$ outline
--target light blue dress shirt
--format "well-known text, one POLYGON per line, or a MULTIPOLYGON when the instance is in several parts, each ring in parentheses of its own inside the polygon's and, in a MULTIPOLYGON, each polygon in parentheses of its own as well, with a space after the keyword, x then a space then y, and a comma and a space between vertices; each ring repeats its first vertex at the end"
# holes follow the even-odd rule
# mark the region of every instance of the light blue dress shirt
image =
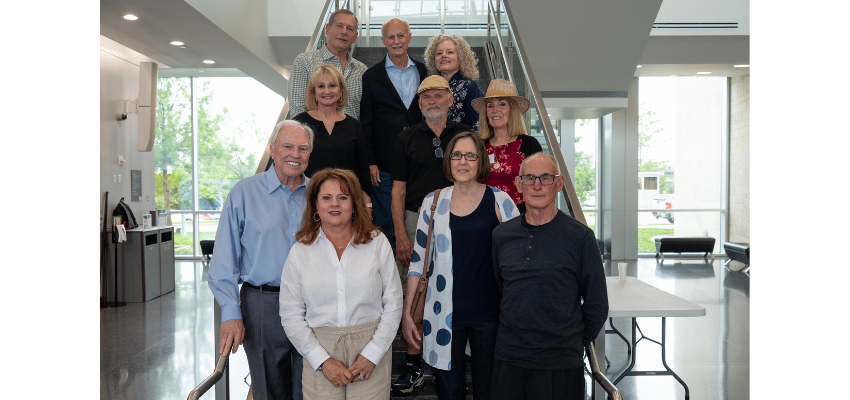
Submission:
POLYGON ((403 70, 394 65, 389 55, 385 59, 385 66, 388 75, 396 90, 403 101, 406 108, 409 108, 416 94, 420 81, 419 71, 409 56, 407 58, 407 67, 403 70))
POLYGON ((301 225, 303 212, 306 205, 306 189, 309 179, 302 175, 303 182, 293 193, 288 186, 282 184, 273 168, 265 172, 241 180, 235 184, 224 204, 216 235, 214 254, 209 268, 208 285, 222 309, 221 322, 242 317, 239 305, 238 284, 247 282, 255 286, 268 285, 279 286, 284 264, 291 248, 296 242, 295 235, 301 225))

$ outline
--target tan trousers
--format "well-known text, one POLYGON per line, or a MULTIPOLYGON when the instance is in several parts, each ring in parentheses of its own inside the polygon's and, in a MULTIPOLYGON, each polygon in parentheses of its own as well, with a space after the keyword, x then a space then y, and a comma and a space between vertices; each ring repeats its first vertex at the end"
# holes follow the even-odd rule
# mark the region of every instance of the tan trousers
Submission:
MULTIPOLYGON (((390 346, 385 355, 374 369, 369 379, 364 381, 357 381, 341 387, 336 387, 326 379, 321 371, 315 371, 315 367, 309 364, 308 360, 304 357, 302 374, 303 396, 304 400, 355 400, 390 399, 390 393, 392 354, 390 346)), ((380 320, 348 327, 326 327, 314 328, 313 331, 322 347, 327 351, 332 358, 341 361, 346 367, 350 367, 365 346, 371 341, 380 320)))

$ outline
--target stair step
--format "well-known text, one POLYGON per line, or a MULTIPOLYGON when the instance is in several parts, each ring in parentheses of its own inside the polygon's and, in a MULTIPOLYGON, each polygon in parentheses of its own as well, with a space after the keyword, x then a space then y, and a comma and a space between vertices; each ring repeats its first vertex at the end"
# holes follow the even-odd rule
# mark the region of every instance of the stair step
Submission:
MULTIPOLYGON (((390 399, 393 400, 437 400, 436 389, 435 384, 432 378, 426 378, 422 386, 418 387, 408 394, 404 394, 393 392, 392 391, 390 399)), ((473 399, 472 392, 472 388, 468 379, 467 381, 467 394, 466 399, 471 400, 473 399)), ((394 375, 393 379, 395 379, 394 375)))

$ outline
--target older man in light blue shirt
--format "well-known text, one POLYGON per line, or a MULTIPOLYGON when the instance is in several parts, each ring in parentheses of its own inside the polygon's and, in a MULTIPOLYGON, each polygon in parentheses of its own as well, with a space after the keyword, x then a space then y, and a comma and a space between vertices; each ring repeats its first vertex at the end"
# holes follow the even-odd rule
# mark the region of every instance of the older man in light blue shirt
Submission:
POLYGON ((215 249, 208 275, 209 287, 222 309, 222 323, 220 329, 220 352, 223 356, 232 346, 234 354, 243 341, 251 375, 254 400, 301 398, 301 357, 287 338, 281 324, 278 310, 280 281, 283 267, 300 225, 306 204, 306 189, 309 179, 303 174, 307 167, 313 141, 313 132, 309 127, 295 121, 282 121, 276 125, 270 143, 271 156, 275 168, 237 182, 225 202, 217 231, 215 249))

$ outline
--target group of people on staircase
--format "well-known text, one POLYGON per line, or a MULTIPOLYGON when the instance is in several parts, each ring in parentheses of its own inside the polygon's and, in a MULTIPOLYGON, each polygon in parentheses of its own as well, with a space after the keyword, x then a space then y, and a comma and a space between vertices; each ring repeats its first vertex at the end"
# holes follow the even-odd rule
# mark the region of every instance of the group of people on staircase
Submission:
POLYGON ((357 38, 357 17, 347 9, 333 11, 325 28, 326 46, 296 56, 290 80, 290 118, 275 125, 269 144, 273 168, 235 183, 223 206, 207 281, 221 309, 220 355, 245 347, 254 399, 389 399, 391 390, 409 394, 425 380, 423 361, 433 368, 438 399, 466 399, 466 353, 470 358, 474 399, 584 399, 583 345, 597 338, 608 312, 604 271, 592 230, 556 208, 556 199, 565 179, 555 161, 526 130, 522 116, 531 106, 511 82, 494 78, 484 94, 478 86, 477 60, 467 41, 453 33, 430 38, 423 63, 407 54, 412 35, 407 22, 392 18, 380 29, 387 56, 369 68, 353 58, 350 51, 357 38), (422 274, 429 277, 423 323, 418 327, 412 317, 412 298, 422 274), (392 383, 392 343, 400 329, 408 348, 403 370, 392 383))

